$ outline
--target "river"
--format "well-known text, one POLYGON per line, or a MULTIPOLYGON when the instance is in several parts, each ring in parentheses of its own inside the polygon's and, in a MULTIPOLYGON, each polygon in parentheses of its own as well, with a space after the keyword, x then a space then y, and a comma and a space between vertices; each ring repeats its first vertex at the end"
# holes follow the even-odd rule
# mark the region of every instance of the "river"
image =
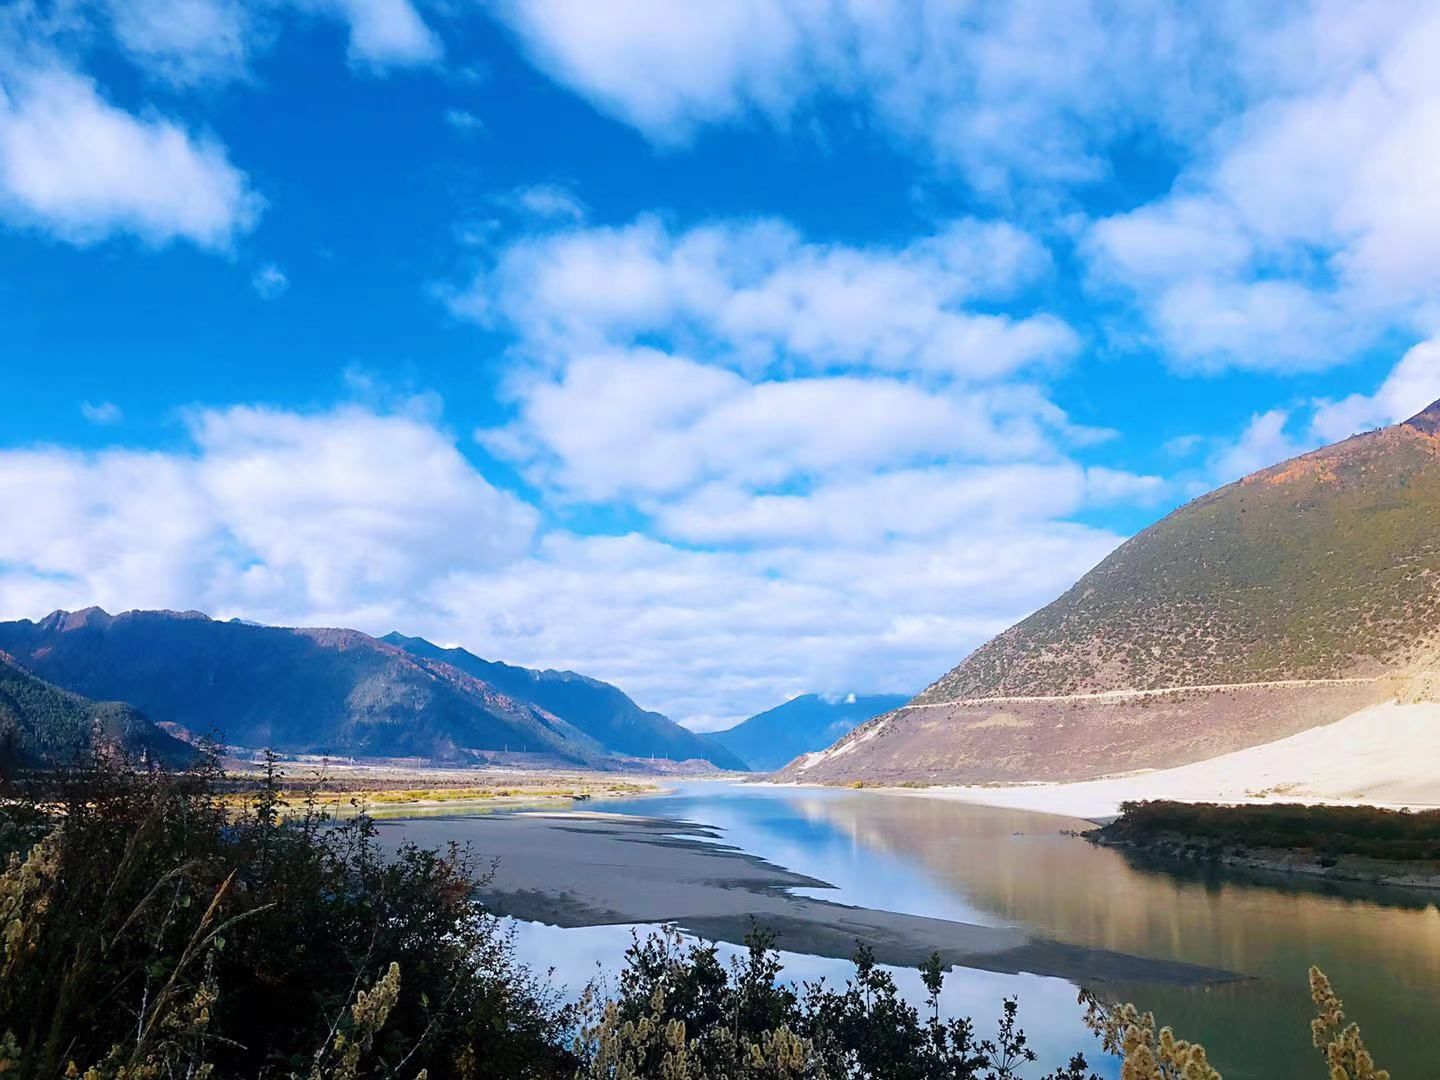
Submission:
MULTIPOLYGON (((1202 1042, 1227 1080, 1325 1076, 1318 1051, 1310 1045, 1307 969, 1312 962, 1325 969, 1378 1059, 1399 1079, 1440 1076, 1440 897, 1224 873, 1179 872, 1133 865, 1122 853, 1093 846, 1070 834, 1089 823, 1024 811, 992 809, 942 799, 823 789, 798 789, 697 782, 664 795, 585 803, 585 811, 667 820, 680 832, 706 826, 700 844, 726 844, 767 863, 834 887, 786 887, 787 894, 983 927, 1009 928, 1066 945, 1235 973, 1243 978, 1199 983, 1113 980, 1098 989, 1152 1011, 1182 1037, 1202 1042)), ((1020 972, 960 969, 950 975, 943 1004, 949 1012, 973 1015, 982 1029, 989 1025, 1004 995, 1019 996, 1022 1021, 1048 1069, 1079 1048, 1094 1056, 1069 981, 1020 972)), ((625 917, 571 917, 554 921, 609 923, 560 927, 531 920, 516 924, 521 956, 573 988, 613 970, 633 928, 625 917)), ((382 835, 436 845, 453 839, 483 855, 496 836, 493 815, 448 812, 382 821, 382 835)), ((832 957, 788 952, 787 978, 843 980, 849 965, 832 957)), ((506 860, 525 861, 514 853, 500 860, 496 887, 504 889, 506 860)), ((919 980, 902 975, 902 985, 919 997, 919 980)))

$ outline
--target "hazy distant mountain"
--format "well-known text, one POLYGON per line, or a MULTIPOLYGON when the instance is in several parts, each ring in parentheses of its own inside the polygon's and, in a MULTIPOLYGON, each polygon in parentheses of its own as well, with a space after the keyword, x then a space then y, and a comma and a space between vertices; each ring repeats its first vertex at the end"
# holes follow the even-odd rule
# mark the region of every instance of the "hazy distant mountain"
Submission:
POLYGON ((0 647, 45 680, 86 697, 126 701, 157 722, 172 722, 200 735, 215 731, 228 744, 332 755, 411 756, 450 761, 472 759, 477 751, 505 749, 547 754, 570 764, 602 764, 608 756, 601 744, 567 722, 448 665, 410 653, 353 630, 279 628, 213 620, 196 612, 136 611, 113 616, 92 607, 75 613, 56 612, 39 621, 0 622, 0 647))
POLYGON ((1440 406, 1438 402, 1407 422, 1358 436, 1266 469, 1190 502, 1122 545, 1060 598, 990 641, 897 713, 864 726, 803 773, 809 779, 892 778, 976 781, 1076 778, 1196 761, 1288 736, 1393 697, 1429 694, 1425 679, 1440 659, 1440 406))
POLYGON ((778 769, 801 754, 823 749, 864 721, 903 705, 907 696, 899 694, 825 696, 814 694, 805 694, 751 717, 732 728, 711 734, 711 738, 735 753, 753 769, 764 772, 778 769))
POLYGON ((659 757, 680 761, 700 758, 724 769, 744 770, 747 764, 733 752, 655 712, 643 710, 616 686, 569 671, 536 670, 483 659, 461 648, 443 648, 421 638, 409 637, 393 632, 380 639, 416 655, 442 661, 485 682, 510 697, 531 703, 569 722, 615 753, 639 757, 659 757))
POLYGON ((195 750, 156 727, 131 706, 117 702, 96 702, 55 687, 22 669, 7 655, 0 652, 0 763, 64 765, 95 752, 125 754, 136 760, 181 766, 194 758, 195 750))

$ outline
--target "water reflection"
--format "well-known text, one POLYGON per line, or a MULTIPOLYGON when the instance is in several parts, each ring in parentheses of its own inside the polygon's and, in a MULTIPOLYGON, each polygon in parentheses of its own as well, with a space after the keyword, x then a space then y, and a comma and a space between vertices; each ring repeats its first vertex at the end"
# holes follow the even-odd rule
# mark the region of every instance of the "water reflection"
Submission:
POLYGON ((1208 988, 1122 987, 1118 989, 1190 1038, 1216 1048, 1212 1056, 1226 1077, 1289 1076, 1321 1071, 1309 1039, 1306 971, 1312 962, 1326 969, 1380 1060, 1399 1076, 1440 1075, 1440 1034, 1431 1026, 1440 1008, 1440 909, 1411 895, 1359 890, 1342 896, 1294 882, 1248 880, 1219 873, 1179 875, 1135 867, 1120 854, 1061 834, 1078 825, 1043 816, 973 807, 932 799, 864 796, 837 802, 814 800, 802 813, 818 812, 869 849, 904 858, 976 906, 1067 942, 1220 967, 1256 976, 1251 983, 1208 988))
MULTIPOLYGON (((1102 1063, 1098 1047, 1081 1022, 1073 987, 1062 980, 1028 975, 1005 975, 981 971, 957 971, 948 976, 940 1001, 945 1015, 974 1017, 978 1036, 993 1037, 1001 1002, 1007 996, 1017 996, 1021 1003, 1020 1020, 1042 1065, 1049 1067, 1062 1063, 1079 1049, 1093 1059, 1102 1076, 1114 1076, 1119 1070, 1111 1063, 1102 1063)), ((537 971, 553 970, 572 1001, 590 980, 613 987, 615 961, 632 942, 632 933, 646 934, 652 927, 622 925, 599 926, 564 930, 533 923, 514 923, 518 954, 537 971)), ((797 985, 821 980, 840 988, 854 967, 843 961, 782 951, 785 979, 797 985)), ((926 992, 916 971, 891 969, 898 986, 910 1001, 923 1002, 926 992)), ((720 943, 719 950, 723 962, 740 953, 738 947, 720 943)))
MULTIPOLYGON (((1232 875, 1172 874, 1132 865, 1121 855, 1063 834, 1088 824, 1024 811, 994 810, 941 800, 855 792, 748 788, 702 782, 663 797, 593 802, 589 809, 680 818, 718 827, 729 844, 838 887, 815 894, 845 903, 963 921, 1020 925, 1064 942, 1239 971, 1255 976, 1245 983, 1205 988, 1110 986, 1211 1049, 1216 1064, 1229 1079, 1323 1076, 1319 1054, 1309 1043, 1306 969, 1314 962, 1326 969, 1379 1059, 1398 1077, 1440 1076, 1440 910, 1420 898, 1376 890, 1324 890, 1285 880, 1261 881, 1232 875)), ((1083 1043, 1072 987, 1058 980, 965 971, 950 980, 946 1007, 985 1020, 1005 994, 1020 994, 1025 1025, 1053 1062, 1083 1043)), ((556 966, 562 979, 578 985, 594 974, 596 961, 612 962, 630 939, 627 927, 566 930, 527 925, 519 928, 522 951, 533 963, 556 966)), ((843 977, 848 966, 819 958, 790 956, 790 977, 843 977)))

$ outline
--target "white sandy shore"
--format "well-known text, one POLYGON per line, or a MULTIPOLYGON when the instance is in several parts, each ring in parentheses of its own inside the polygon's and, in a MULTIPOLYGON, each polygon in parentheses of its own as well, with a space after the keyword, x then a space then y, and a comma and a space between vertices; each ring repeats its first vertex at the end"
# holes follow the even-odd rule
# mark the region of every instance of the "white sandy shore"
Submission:
POLYGON ((878 788, 874 790, 1093 819, 1113 816, 1126 800, 1163 799, 1233 803, 1287 801, 1422 808, 1440 807, 1440 703, 1403 704, 1385 703, 1365 709, 1336 722, 1277 741, 1184 766, 1071 783, 1003 786, 942 786, 926 788, 878 788))

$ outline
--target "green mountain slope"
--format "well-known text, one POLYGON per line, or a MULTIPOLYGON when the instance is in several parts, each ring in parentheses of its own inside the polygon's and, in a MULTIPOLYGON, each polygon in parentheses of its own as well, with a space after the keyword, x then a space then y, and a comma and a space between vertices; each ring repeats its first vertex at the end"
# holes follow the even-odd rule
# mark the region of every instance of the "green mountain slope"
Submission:
POLYGON ((801 754, 823 749, 867 719, 890 711, 905 703, 906 696, 897 694, 828 696, 805 694, 751 717, 730 729, 712 733, 711 738, 731 750, 757 771, 777 770, 801 754))
POLYGON ((1247 476, 1185 505, 1120 546, 1061 597, 978 649, 901 710, 859 728, 806 768, 806 779, 916 779, 953 782, 1071 779, 1183 764, 1285 737, 1391 698, 1426 694, 1440 654, 1440 402, 1403 424, 1360 435, 1247 476))
POLYGON ((182 767, 195 757, 194 749, 156 727, 130 706, 119 702, 96 702, 59 689, 25 671, 4 653, 0 653, 0 763, 20 763, 28 765, 64 765, 94 752, 121 753, 137 760, 182 767))
POLYGON ((517 700, 529 702, 573 724, 613 752, 636 757, 658 757, 678 761, 700 759, 724 769, 744 770, 747 763, 730 750, 677 724, 661 714, 644 710, 616 686, 571 671, 536 670, 483 659, 462 648, 442 648, 422 638, 410 637, 394 632, 381 639, 414 655, 441 661, 469 674, 517 700))
POLYGON ((1202 685, 1378 674, 1428 656, 1440 627, 1440 414, 1439 402, 1409 422, 1346 440, 1252 475, 1193 501, 1125 543, 1055 602, 993 639, 918 697, 923 702, 993 695, 1057 694, 1125 688, 1202 685))

